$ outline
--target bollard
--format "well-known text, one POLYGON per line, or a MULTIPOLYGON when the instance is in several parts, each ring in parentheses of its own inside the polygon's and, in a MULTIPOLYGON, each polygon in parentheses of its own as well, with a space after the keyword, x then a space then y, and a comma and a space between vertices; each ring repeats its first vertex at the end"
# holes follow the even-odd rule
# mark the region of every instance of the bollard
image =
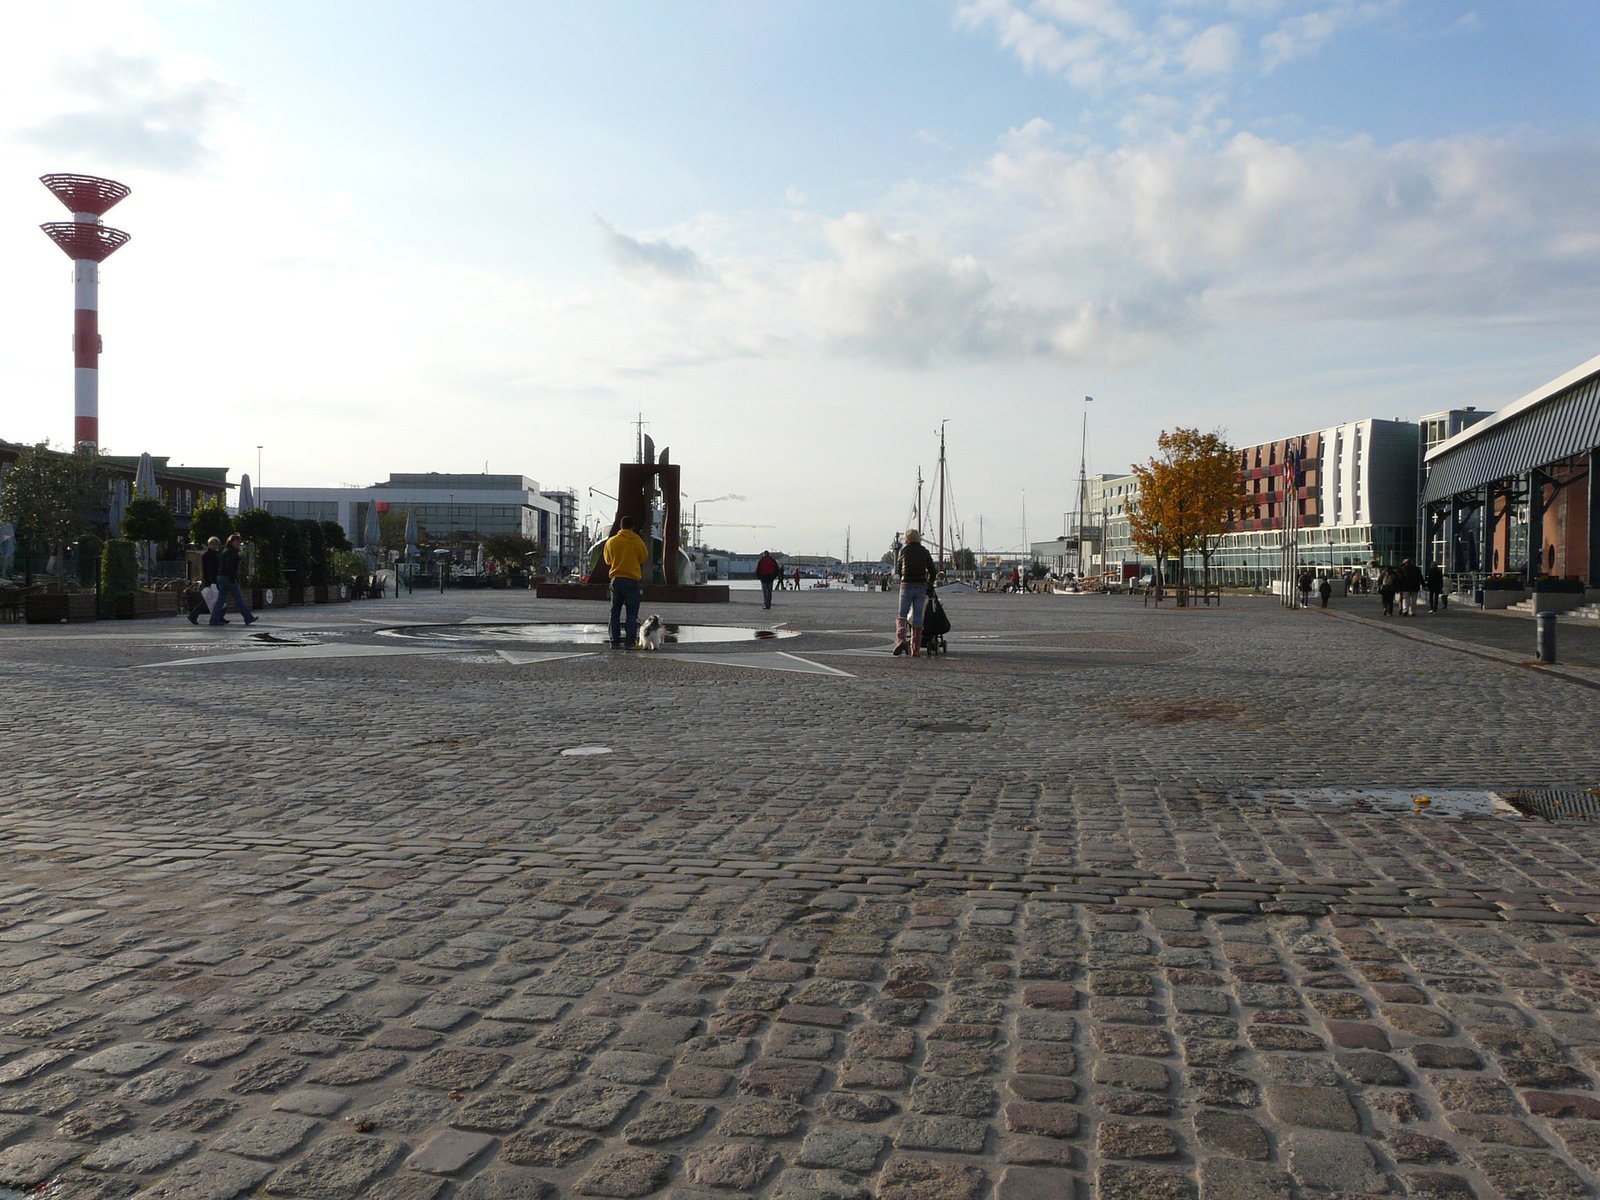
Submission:
POLYGON ((1557 660, 1557 613, 1553 611, 1544 611, 1535 613, 1536 627, 1536 658, 1540 663, 1554 664, 1557 660))

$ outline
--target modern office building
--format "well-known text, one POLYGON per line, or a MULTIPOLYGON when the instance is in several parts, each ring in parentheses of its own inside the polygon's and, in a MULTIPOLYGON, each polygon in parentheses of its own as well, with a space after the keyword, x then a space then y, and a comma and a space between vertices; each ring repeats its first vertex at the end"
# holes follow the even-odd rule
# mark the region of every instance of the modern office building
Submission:
POLYGON ((365 546, 369 510, 375 508, 379 514, 396 510, 409 512, 416 517, 419 542, 442 545, 476 541, 488 535, 520 534, 539 543, 547 570, 559 570, 564 519, 575 513, 572 496, 565 501, 542 493, 536 481, 521 475, 402 473, 365 488, 262 488, 258 496, 263 507, 275 516, 339 522, 354 546, 365 546))
POLYGON ((1254 510, 1240 513, 1212 556, 1213 580, 1224 585, 1264 586, 1280 573, 1286 530, 1294 530, 1299 568, 1343 570, 1378 562, 1391 565, 1416 554, 1416 518, 1421 447, 1419 423, 1399 420, 1364 419, 1249 447, 1239 451, 1241 493, 1250 499, 1254 510))
MULTIPOLYGON (((1422 427, 1416 422, 1366 419, 1238 449, 1240 492, 1251 500, 1251 509, 1238 513, 1211 557, 1212 581, 1223 585, 1265 587, 1281 573, 1285 540, 1292 529, 1300 566, 1326 571, 1362 567, 1374 560, 1393 564, 1415 554, 1422 427)), ((1083 524, 1089 569, 1125 578, 1144 573, 1152 559, 1132 546, 1128 511, 1139 495, 1136 475, 1099 475, 1089 480, 1089 512, 1083 524)), ((1467 411, 1439 415, 1448 425, 1470 419, 1467 411)), ((1202 567, 1197 555, 1187 563, 1191 579, 1198 582, 1202 567)))

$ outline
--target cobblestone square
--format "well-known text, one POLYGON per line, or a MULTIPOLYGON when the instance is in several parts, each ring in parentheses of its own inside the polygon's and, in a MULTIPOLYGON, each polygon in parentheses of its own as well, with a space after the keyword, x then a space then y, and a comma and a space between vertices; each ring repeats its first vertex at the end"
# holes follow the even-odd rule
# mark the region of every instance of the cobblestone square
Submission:
POLYGON ((195 630, 180 621, 0 627, 5 783, 0 815, 0 1197, 461 1197, 555 1196, 1008 1198, 1586 1197, 1600 1189, 1600 841, 1593 822, 1525 819, 1490 793, 1600 788, 1600 671, 1584 664, 1539 669, 1502 624, 1483 636, 1483 618, 1384 625, 1356 606, 1300 613, 1251 597, 1183 611, 1126 597, 949 596, 949 657, 892 658, 892 595, 814 592, 663 610, 664 620, 769 628, 798 636, 622 653, 515 643, 516 623, 594 621, 603 608, 486 591, 272 611, 255 629, 195 630))

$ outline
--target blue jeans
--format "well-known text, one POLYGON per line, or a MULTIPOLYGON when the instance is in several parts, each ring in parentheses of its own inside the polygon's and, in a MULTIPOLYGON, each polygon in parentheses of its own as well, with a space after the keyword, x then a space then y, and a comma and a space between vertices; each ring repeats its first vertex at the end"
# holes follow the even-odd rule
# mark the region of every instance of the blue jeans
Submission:
POLYGON ((216 585, 219 593, 217 602, 212 608, 209 624, 216 625, 223 623, 223 617, 230 598, 247 624, 256 620, 244 599, 236 580, 230 577, 217 576, 216 585))
POLYGON ((639 580, 614 577, 611 581, 611 602, 609 622, 609 641, 612 646, 633 646, 637 643, 639 622, 638 617, 642 596, 642 586, 639 580), (626 631, 624 642, 620 619, 624 606, 626 610, 626 631))
POLYGON ((771 605, 775 577, 770 575, 762 575, 760 580, 763 596, 764 607, 770 609, 771 605))
POLYGON ((926 585, 920 584, 902 585, 899 596, 899 610, 897 615, 901 619, 909 619, 912 626, 920 629, 923 624, 924 610, 926 599, 926 585))

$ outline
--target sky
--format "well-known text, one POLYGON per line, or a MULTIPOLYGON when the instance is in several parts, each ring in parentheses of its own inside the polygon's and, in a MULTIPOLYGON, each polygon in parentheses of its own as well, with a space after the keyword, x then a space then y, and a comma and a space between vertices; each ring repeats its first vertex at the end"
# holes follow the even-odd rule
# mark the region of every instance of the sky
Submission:
POLYGON ((506 2, 502 0, 75 0, 69 28, 52 5, 7 3, 0 84, 0 439, 71 443, 71 265, 36 226, 66 215, 37 179, 48 171, 106 175, 133 188, 106 221, 133 236, 101 269, 101 448, 231 469, 269 487, 366 485, 399 471, 518 473, 583 495, 585 514, 609 523, 618 462, 633 460, 636 419, 683 470, 684 496, 715 546, 812 554, 875 556, 910 519, 919 472, 932 479, 944 425, 953 510, 963 544, 994 551, 1062 532, 1080 473, 1121 472, 1151 456, 1164 428, 1220 429, 1239 446, 1367 417, 1410 418, 1449 407, 1499 408, 1600 351, 1600 90, 1592 86, 1600 10, 1591 0, 809 0, 506 2))

